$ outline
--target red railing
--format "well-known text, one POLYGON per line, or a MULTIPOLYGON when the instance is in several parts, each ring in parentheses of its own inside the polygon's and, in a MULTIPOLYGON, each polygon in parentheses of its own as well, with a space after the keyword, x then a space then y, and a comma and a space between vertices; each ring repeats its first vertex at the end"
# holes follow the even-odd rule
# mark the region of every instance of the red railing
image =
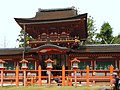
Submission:
POLYGON ((15 86, 24 85, 24 86, 31 85, 41 85, 39 86, 47 84, 50 85, 52 84, 65 86, 69 85, 70 86, 74 85, 76 86, 82 82, 86 82, 86 85, 89 86, 90 84, 90 82, 104 82, 102 81, 106 82, 110 82, 111 85, 112 81, 112 75, 110 75, 114 72, 119 72, 119 70, 113 70, 113 66, 110 66, 110 70, 90 70, 88 65, 86 68, 86 70, 66 70, 64 66, 62 66, 62 70, 50 70, 50 71, 52 74, 51 73, 50 77, 46 75, 47 70, 42 70, 41 66, 38 67, 38 70, 19 70, 19 68, 17 65, 16 70, 7 70, 1 69, 1 71, 0 75, 1 79, 0 84, 1 86, 10 84, 11 85, 17 85, 15 86), (23 74, 27 73, 26 74, 26 75, 23 74))

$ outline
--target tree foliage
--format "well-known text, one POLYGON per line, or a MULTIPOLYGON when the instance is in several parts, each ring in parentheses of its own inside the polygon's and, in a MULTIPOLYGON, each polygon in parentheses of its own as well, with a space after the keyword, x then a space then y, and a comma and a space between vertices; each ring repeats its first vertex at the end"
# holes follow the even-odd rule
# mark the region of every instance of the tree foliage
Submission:
POLYGON ((24 32, 24 30, 22 28, 19 35, 18 34, 18 39, 17 40, 20 44, 19 43, 19 47, 24 47, 24 33, 25 33, 25 37, 26 39, 25 41, 26 45, 25 43, 26 47, 28 45, 27 42, 31 40, 32 39, 33 39, 31 36, 24 32))
POLYGON ((86 42, 86 44, 95 44, 96 42, 95 43, 95 38, 96 32, 97 30, 95 26, 95 22, 93 18, 94 17, 89 16, 88 21, 87 19, 87 24, 88 36, 86 42))
POLYGON ((97 41, 97 43, 102 44, 112 44, 114 40, 114 38, 112 34, 113 33, 112 28, 108 22, 106 24, 106 22, 101 26, 100 33, 97 33, 96 39, 97 41))
POLYGON ((120 33, 119 35, 114 37, 114 44, 120 44, 120 33))

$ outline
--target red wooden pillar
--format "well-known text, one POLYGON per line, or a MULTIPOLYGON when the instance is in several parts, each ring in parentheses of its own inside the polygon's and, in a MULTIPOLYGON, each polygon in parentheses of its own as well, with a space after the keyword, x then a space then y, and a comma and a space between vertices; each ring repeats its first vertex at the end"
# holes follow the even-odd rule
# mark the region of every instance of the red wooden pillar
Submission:
POLYGON ((52 85, 51 84, 51 69, 48 69, 48 86, 52 85))
POLYGON ((3 75, 3 69, 1 69, 1 87, 3 87, 3 77, 4 73, 3 75))
POLYGON ((63 64, 62 69, 62 86, 65 86, 65 66, 63 64))
POLYGON ((4 65, 5 61, 4 62, 1 58, 0 61, 0 65, 1 77, 1 87, 3 87, 3 83, 4 75, 4 69, 5 69, 4 65))
POLYGON ((76 68, 74 72, 75 78, 75 88, 77 85, 77 70, 76 68))
POLYGON ((19 86, 19 66, 16 66, 16 86, 19 86))
POLYGON ((28 86, 26 84, 27 79, 26 81, 26 69, 22 69, 25 71, 23 71, 24 77, 24 83, 23 81, 24 85, 24 86, 28 86))
POLYGON ((86 85, 89 86, 89 66, 87 66, 86 69, 86 85))
POLYGON ((111 64, 110 69, 110 83, 111 87, 112 85, 113 76, 112 78, 113 71, 113 66, 111 64))
POLYGON ((38 66, 38 79, 39 83, 37 83, 41 86, 42 85, 41 74, 41 66, 38 66))

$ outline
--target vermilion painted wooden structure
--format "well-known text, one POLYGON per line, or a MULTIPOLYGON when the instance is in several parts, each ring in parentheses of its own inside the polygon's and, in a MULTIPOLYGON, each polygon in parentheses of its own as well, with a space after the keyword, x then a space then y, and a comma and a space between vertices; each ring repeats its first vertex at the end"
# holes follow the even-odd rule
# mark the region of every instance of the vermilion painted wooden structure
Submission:
MULTIPOLYGON (((97 72, 102 72, 100 71, 104 69, 105 75, 110 69, 111 64, 117 72, 120 68, 120 45, 118 44, 109 44, 102 45, 104 44, 92 45, 86 45, 85 42, 87 38, 88 34, 87 33, 87 13, 81 14, 79 14, 75 8, 71 7, 72 8, 68 8, 48 9, 39 9, 35 16, 32 18, 15 18, 15 20, 22 29, 33 38, 32 40, 25 42, 28 42, 25 48, 10 48, 0 49, 0 59, 4 60, 6 62, 5 65, 6 69, 4 72, 6 76, 8 72, 9 73, 12 72, 16 73, 15 78, 16 76, 16 83, 17 87, 20 83, 18 82, 21 81, 21 77, 17 74, 22 72, 24 71, 24 79, 26 79, 26 75, 29 71, 32 72, 38 72, 37 75, 39 85, 42 85, 41 80, 42 82, 42 76, 46 75, 45 74, 45 71, 40 71, 42 70, 46 70, 46 67, 45 60, 49 59, 49 58, 54 61, 53 66, 53 70, 62 70, 62 84, 64 87, 65 83, 65 70, 71 70, 72 66, 71 61, 75 58, 77 58, 80 62, 78 65, 78 70, 82 70, 80 72, 83 70, 87 70, 86 75, 87 80, 87 84, 88 84, 90 76, 89 77, 89 72, 93 72, 90 70, 93 70, 97 72), (29 62, 27 64, 28 68, 24 70, 22 68, 22 63, 19 62, 23 59, 23 51, 25 51, 24 55, 24 59, 28 61, 29 62)), ((24 81, 25 85, 26 81, 24 81)))

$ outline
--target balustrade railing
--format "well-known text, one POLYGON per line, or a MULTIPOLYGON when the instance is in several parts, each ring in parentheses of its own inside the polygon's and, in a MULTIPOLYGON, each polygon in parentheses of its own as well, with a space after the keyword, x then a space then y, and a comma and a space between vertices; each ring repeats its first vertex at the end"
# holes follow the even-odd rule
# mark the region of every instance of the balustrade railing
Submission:
POLYGON ((48 77, 49 75, 46 74, 47 70, 42 70, 41 66, 38 67, 38 70, 20 70, 18 66, 17 66, 15 70, 5 70, 7 69, 3 70, 1 68, 0 73, 1 71, 0 75, 1 79, 0 84, 1 86, 10 85, 17 85, 15 86, 24 85, 24 86, 31 85, 46 85, 48 84, 48 80, 50 80, 50 86, 51 84, 55 85, 70 86, 74 85, 76 86, 80 84, 82 83, 80 82, 85 82, 88 87, 90 84, 90 82, 97 82, 97 81, 101 82, 105 81, 110 82, 111 85, 112 79, 112 73, 117 73, 120 71, 118 70, 114 70, 112 65, 111 67, 110 65, 110 69, 108 70, 90 70, 88 65, 86 68, 86 70, 76 70, 76 74, 75 75, 75 70, 66 70, 64 66, 63 65, 62 70, 50 70, 51 73, 50 73, 50 77, 48 77), (24 73, 25 71, 26 75, 24 75, 24 73))

